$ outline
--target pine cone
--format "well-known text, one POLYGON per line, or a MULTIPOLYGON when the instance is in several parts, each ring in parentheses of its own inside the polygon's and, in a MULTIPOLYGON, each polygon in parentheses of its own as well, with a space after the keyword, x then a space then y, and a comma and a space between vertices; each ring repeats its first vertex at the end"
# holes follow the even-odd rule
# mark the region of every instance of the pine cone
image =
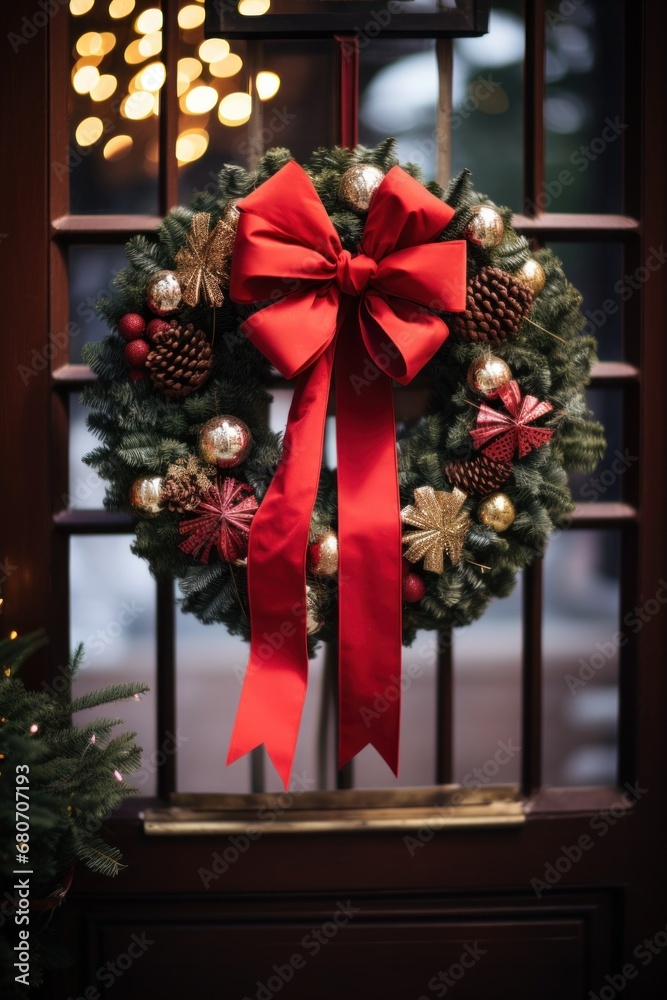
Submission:
POLYGON ((179 459, 169 467, 163 480, 162 489, 162 499, 168 506, 170 510, 174 510, 182 513, 195 510, 199 506, 202 496, 210 489, 216 473, 215 469, 210 471, 199 462, 193 455, 189 455, 187 459, 179 459))
POLYGON ((489 458, 482 453, 467 461, 456 460, 444 465, 444 472, 451 484, 470 494, 486 495, 495 491, 510 477, 513 467, 513 462, 499 462, 489 458))
POLYGON ((484 267, 468 281, 467 290, 466 311, 455 315, 451 323, 452 331, 468 341, 498 344, 516 333, 521 322, 532 306, 533 296, 528 288, 516 281, 514 276, 494 267, 484 267))
POLYGON ((184 397, 202 385, 209 377, 212 362, 211 347, 202 331, 196 330, 191 323, 182 328, 177 320, 170 320, 169 329, 156 333, 153 337, 153 348, 145 361, 152 383, 166 395, 176 397, 184 397))

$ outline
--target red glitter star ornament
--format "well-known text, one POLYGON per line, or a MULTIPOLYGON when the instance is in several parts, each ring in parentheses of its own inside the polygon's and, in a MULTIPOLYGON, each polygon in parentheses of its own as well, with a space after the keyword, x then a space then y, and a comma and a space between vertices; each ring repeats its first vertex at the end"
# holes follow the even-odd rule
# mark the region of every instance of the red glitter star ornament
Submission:
POLYGON ((185 552, 199 558, 203 563, 208 564, 211 550, 214 546, 223 561, 232 562, 246 555, 251 522, 258 507, 258 503, 251 487, 230 477, 220 477, 202 496, 198 507, 193 513, 199 516, 184 518, 179 525, 180 534, 189 536, 178 546, 185 552))
POLYGON ((527 426, 554 408, 548 401, 540 401, 535 397, 530 395, 522 396, 517 382, 513 380, 499 389, 498 394, 507 412, 498 411, 485 404, 480 407, 475 428, 470 431, 475 448, 482 449, 485 455, 498 462, 509 462, 516 452, 522 457, 547 443, 553 435, 554 431, 548 428, 527 426))

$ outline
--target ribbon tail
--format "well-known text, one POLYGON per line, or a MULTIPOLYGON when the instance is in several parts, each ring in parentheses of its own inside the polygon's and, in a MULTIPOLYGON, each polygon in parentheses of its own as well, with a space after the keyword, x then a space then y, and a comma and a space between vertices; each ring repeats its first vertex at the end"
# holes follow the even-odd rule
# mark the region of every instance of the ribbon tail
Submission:
POLYGON ((311 517, 318 489, 334 348, 332 343, 310 369, 299 377, 290 408, 281 461, 251 526, 248 556, 248 587, 251 628, 251 651, 230 744, 227 763, 232 763, 263 742, 284 786, 288 790, 307 685, 308 664, 306 590, 306 559, 311 517))
POLYGON ((391 380, 372 363, 360 337, 356 315, 350 312, 342 323, 336 355, 336 409, 339 521, 339 768, 369 744, 373 745, 396 775, 398 771, 400 716, 402 635, 402 614, 401 529, 392 386, 391 380))

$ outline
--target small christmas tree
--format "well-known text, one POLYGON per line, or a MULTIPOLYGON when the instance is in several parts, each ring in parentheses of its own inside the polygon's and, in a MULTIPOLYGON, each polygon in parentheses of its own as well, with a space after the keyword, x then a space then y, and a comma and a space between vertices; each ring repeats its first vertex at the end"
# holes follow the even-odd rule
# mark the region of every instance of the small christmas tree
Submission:
POLYGON ((0 906, 0 992, 3 998, 26 995, 25 985, 16 981, 16 950, 20 927, 29 930, 30 986, 40 984, 42 962, 47 965, 50 946, 44 934, 54 910, 66 896, 78 860, 97 873, 114 876, 124 867, 119 849, 106 843, 100 832, 104 818, 128 795, 138 791, 124 780, 140 766, 141 749, 134 740, 136 733, 111 734, 123 719, 103 716, 81 726, 72 723, 74 713, 140 695, 149 689, 136 683, 115 684, 72 700, 71 686, 83 658, 83 646, 78 645, 66 669, 67 685, 57 695, 29 690, 16 675, 24 661, 47 641, 42 631, 21 637, 0 640, 0 872, 3 884, 0 906), (15 918, 21 905, 14 886, 22 876, 14 872, 29 872, 29 923, 16 924, 15 918))

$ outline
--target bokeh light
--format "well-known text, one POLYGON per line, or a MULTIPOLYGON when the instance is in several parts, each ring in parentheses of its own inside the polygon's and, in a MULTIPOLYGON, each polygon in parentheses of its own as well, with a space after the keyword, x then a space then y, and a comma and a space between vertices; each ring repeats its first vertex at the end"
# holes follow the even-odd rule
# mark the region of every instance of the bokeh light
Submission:
POLYGON ((224 97, 220 103, 218 111, 218 118, 222 124, 230 126, 238 126, 243 124, 249 120, 252 108, 252 101, 249 94, 242 92, 235 92, 224 97))
POLYGON ((264 101, 269 99, 276 95, 280 86, 280 78, 278 74, 270 71, 261 71, 257 74, 256 81, 257 93, 260 99, 264 101))
POLYGON ((111 161, 120 160, 129 154, 133 145, 133 140, 131 136, 122 134, 111 137, 104 146, 103 153, 105 159, 111 161))
POLYGON ((75 137, 77 144, 82 147, 86 147, 92 145, 99 140, 104 131, 104 125, 100 118, 92 116, 81 121, 76 130, 75 137))

